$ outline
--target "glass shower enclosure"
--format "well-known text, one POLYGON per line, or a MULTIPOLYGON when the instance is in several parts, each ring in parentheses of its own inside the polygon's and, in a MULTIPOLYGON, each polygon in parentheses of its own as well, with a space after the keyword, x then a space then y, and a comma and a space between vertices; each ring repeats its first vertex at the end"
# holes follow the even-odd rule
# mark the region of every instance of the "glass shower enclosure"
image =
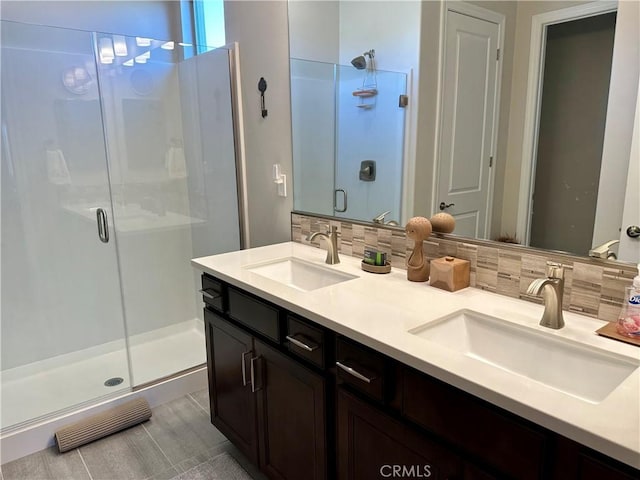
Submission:
POLYGON ((206 359, 197 274, 190 266, 190 258, 239 249, 241 244, 232 107, 232 82, 229 51, 164 41, 1 21, 2 148, 1 205, 1 428, 4 433, 202 365, 206 359))
POLYGON ((294 189, 294 208, 299 211, 369 221, 383 212, 388 212, 385 221, 401 219, 403 162, 405 142, 405 109, 400 100, 407 92, 407 73, 380 70, 358 70, 351 66, 290 58, 294 189))

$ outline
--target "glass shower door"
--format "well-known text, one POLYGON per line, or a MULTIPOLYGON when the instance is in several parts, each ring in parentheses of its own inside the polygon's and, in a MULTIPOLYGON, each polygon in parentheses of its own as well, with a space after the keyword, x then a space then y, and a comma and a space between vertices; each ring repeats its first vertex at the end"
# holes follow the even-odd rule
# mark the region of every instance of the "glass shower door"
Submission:
POLYGON ((357 70, 351 66, 337 66, 337 91, 335 188, 347 192, 348 205, 339 204, 345 211, 337 210, 335 216, 369 221, 387 211, 384 221, 401 222, 402 180, 405 134, 405 108, 400 105, 399 96, 407 94, 407 75, 399 72, 377 70, 373 74, 367 70, 357 70), (372 89, 376 92, 373 96, 361 95, 363 89, 372 89))
POLYGON ((91 33, 1 21, 2 169, 1 181, 2 307, 0 324, 2 379, 1 426, 3 431, 49 414, 62 411, 130 388, 130 380, 116 248, 111 227, 112 209, 101 108, 91 33))
POLYGON ((385 221, 401 221, 402 179, 405 137, 405 108, 400 105, 400 96, 407 94, 407 75, 402 72, 357 70, 353 67, 291 58, 290 63, 291 77, 292 132, 294 187, 294 210, 368 221, 387 211, 385 221))
POLYGON ((239 249, 239 225, 229 63, 229 51, 162 40, 98 33, 95 40, 98 53, 98 76, 101 89, 115 220, 114 229, 117 240, 133 385, 138 386, 177 374, 207 362, 198 275, 190 264, 191 258, 239 249))

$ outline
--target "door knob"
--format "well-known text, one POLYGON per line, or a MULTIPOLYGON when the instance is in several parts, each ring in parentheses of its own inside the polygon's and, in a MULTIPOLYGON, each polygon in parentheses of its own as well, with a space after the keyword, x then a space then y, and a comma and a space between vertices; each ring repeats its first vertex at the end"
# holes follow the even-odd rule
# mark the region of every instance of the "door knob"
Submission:
POLYGON ((446 204, 445 202, 441 202, 439 205, 440 210, 446 210, 444 209, 451 207, 456 205, 454 203, 446 204))
POLYGON ((640 237, 640 226, 634 225, 632 225, 627 228, 626 232, 629 237, 634 238, 640 237))

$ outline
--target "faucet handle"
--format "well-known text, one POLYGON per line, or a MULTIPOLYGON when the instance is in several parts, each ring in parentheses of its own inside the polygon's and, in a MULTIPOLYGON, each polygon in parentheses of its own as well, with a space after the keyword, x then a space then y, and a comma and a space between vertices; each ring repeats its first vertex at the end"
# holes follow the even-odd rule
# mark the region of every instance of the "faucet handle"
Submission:
POLYGON ((564 279, 564 267, 562 263, 547 261, 546 274, 547 278, 552 279, 564 279))

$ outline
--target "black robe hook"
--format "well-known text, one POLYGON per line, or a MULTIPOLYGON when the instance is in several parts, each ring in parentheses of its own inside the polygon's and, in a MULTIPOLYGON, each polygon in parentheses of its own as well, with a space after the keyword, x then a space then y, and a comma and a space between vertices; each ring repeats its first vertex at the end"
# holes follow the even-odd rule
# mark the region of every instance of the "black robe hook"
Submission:
POLYGON ((265 92, 267 89, 267 83, 263 76, 261 77, 258 83, 258 89, 261 93, 261 112, 262 118, 264 118, 268 115, 268 111, 265 107, 265 100, 264 96, 265 92))

